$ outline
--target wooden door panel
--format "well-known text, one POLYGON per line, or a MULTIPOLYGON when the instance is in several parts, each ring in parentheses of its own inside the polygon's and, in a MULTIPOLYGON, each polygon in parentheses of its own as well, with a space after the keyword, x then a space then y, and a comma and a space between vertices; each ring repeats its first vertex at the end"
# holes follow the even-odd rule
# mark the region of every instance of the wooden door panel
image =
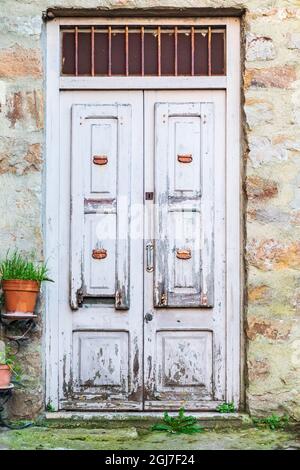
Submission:
POLYGON ((106 399, 109 393, 111 400, 118 399, 126 399, 129 387, 128 378, 128 332, 112 331, 103 332, 103 331, 94 332, 76 331, 74 334, 73 364, 74 362, 74 392, 78 394, 97 394, 98 399, 106 399))
POLYGON ((146 226, 150 227, 147 244, 153 239, 154 249, 154 270, 145 274, 145 410, 177 409, 182 406, 188 409, 202 410, 213 410, 225 398, 226 342, 225 249, 225 101, 223 92, 187 91, 145 91, 145 166, 148 172, 144 178, 147 191, 154 190, 154 203, 146 201, 146 226))
POLYGON ((143 210, 133 211, 143 203, 143 117, 143 92, 108 91, 104 92, 86 91, 72 91, 61 94, 61 132, 60 155, 61 168, 60 189, 61 194, 60 225, 61 254, 60 267, 60 335, 59 352, 60 356, 59 399, 60 410, 141 410, 143 405, 143 305, 143 234, 136 238, 136 226, 143 226, 143 210), (71 303, 69 298, 71 284, 71 303), (71 216, 71 224, 67 223, 71 216))
POLYGON ((117 136, 118 128, 116 119, 101 119, 100 123, 91 125, 91 186, 90 193, 102 193, 104 197, 108 197, 115 198, 117 193, 117 158, 118 154, 117 149, 117 136))
POLYGON ((169 248, 168 255, 168 268, 169 272, 168 281, 168 305, 175 305, 176 300, 180 297, 180 302, 185 303, 189 303, 198 302, 197 298, 201 288, 200 279, 201 259, 199 241, 195 236, 195 233, 200 233, 201 216, 199 210, 183 210, 179 208, 172 208, 168 214, 168 219, 167 228, 169 248))
POLYGON ((192 116, 188 117, 182 116, 169 117, 169 127, 170 136, 168 144, 169 146, 169 159, 170 181, 170 193, 179 193, 179 195, 187 193, 190 195, 200 195, 201 187, 201 160, 200 137, 200 131, 201 127, 200 116, 192 116))
POLYGON ((157 365, 157 392, 160 399, 165 400, 171 400, 182 399, 195 401, 197 399, 212 399, 212 332, 206 331, 182 331, 166 330, 157 332, 157 355, 156 359, 157 365))
POLYGON ((123 104, 107 105, 72 105, 72 171, 71 200, 72 205, 71 222, 71 306, 74 310, 89 297, 114 297, 116 309, 129 309, 129 249, 130 193, 131 145, 131 106, 123 104))
POLYGON ((85 220, 83 238, 83 277, 86 290, 84 295, 94 297, 101 296, 114 298, 116 289, 116 226, 117 220, 115 212, 106 214, 85 214, 85 220))
POLYGON ((213 169, 214 163, 214 107, 213 103, 198 103, 155 103, 155 110, 155 237, 155 274, 154 297, 156 307, 176 307, 180 308, 201 307, 212 307, 214 292, 214 187, 213 169))

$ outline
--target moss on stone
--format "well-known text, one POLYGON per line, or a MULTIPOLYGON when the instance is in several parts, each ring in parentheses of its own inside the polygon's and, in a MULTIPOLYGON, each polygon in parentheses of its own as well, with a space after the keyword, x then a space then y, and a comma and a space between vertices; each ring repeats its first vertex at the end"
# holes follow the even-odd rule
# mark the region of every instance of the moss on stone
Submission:
POLYGON ((34 427, 19 431, 6 431, 0 432, 0 449, 11 449, 15 450, 32 449, 36 450, 51 449, 102 450, 166 450, 225 449, 260 449, 271 449, 300 448, 300 436, 291 431, 271 431, 267 429, 258 429, 252 428, 236 430, 211 430, 199 435, 171 435, 160 432, 152 432, 141 423, 135 427, 132 423, 111 422, 107 426, 95 429, 70 427, 66 428, 60 428, 58 423, 49 427, 34 427), (114 428, 116 423, 118 427, 114 428))

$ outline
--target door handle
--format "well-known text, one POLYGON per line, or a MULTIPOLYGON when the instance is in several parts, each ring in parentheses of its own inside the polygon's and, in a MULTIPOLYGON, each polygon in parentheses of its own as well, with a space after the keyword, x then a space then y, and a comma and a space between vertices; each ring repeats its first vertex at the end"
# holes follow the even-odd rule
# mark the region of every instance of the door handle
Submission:
POLYGON ((153 248, 154 250, 153 244, 152 242, 148 242, 146 245, 146 271, 149 272, 153 272, 154 269, 153 264, 153 248))
POLYGON ((148 312, 147 314, 146 312, 145 319, 146 323, 147 323, 153 320, 153 317, 152 313, 148 312))

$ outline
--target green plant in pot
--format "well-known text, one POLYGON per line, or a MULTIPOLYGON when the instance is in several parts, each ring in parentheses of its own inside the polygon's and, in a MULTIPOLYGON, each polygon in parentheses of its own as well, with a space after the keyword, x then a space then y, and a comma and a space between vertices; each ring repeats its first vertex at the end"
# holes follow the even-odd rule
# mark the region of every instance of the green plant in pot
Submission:
POLYGON ((12 354, 10 348, 6 347, 4 342, 0 340, 0 389, 5 389, 9 387, 13 377, 17 381, 19 381, 21 372, 20 368, 17 364, 15 358, 12 354))
POLYGON ((33 315, 38 294, 40 291, 41 282, 46 281, 51 281, 48 276, 48 269, 45 263, 38 264, 16 251, 11 254, 8 251, 6 258, 0 262, 0 276, 4 299, 5 310, 8 315, 15 315, 15 314, 27 316, 33 315))

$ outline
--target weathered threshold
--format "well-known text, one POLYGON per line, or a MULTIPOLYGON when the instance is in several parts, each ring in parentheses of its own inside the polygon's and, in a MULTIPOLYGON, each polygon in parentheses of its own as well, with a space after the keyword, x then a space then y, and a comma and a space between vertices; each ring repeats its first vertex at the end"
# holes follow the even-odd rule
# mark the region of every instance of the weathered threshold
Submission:
MULTIPOLYGON (((45 422, 53 423, 54 426, 56 422, 66 427, 74 425, 76 422, 76 427, 81 422, 89 424, 93 423, 97 427, 102 425, 106 422, 110 422, 137 423, 140 425, 146 425, 159 419, 162 418, 163 412, 66 412, 62 411, 60 412, 46 412, 42 419, 45 422)), ((253 426, 252 420, 247 413, 229 413, 207 412, 186 412, 187 416, 190 414, 196 417, 205 428, 215 428, 232 427, 237 428, 253 426)), ((177 415, 177 411, 168 413, 172 416, 177 415)))

